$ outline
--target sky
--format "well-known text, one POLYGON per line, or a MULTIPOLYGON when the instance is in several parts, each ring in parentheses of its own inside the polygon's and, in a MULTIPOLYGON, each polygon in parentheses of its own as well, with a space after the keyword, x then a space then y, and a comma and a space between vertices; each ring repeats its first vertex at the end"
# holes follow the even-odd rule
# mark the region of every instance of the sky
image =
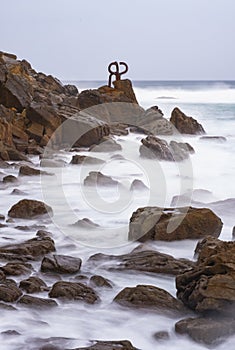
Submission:
POLYGON ((107 67, 111 61, 126 61, 129 66, 128 78, 135 80, 235 80, 235 0, 120 0, 116 1, 110 0, 1 0, 0 38, 0 50, 16 54, 21 59, 25 59, 31 63, 34 69, 55 76, 62 80, 106 80, 108 76, 107 67))

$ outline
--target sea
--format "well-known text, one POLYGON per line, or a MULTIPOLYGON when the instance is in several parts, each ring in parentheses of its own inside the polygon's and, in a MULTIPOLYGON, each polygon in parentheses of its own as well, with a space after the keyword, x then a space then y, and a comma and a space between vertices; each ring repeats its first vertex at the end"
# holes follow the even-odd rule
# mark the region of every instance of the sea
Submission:
MULTIPOLYGON (((136 241, 128 241, 128 224, 133 211, 140 207, 151 205, 169 207, 177 203, 177 198, 183 194, 187 205, 211 207, 224 223, 220 239, 228 241, 233 239, 232 232, 235 222, 235 85, 235 81, 133 81, 133 87, 139 104, 146 109, 155 106, 162 110, 165 118, 170 119, 172 110, 176 107, 180 108, 186 115, 194 117, 205 129, 207 136, 217 136, 211 139, 202 139, 201 135, 191 136, 178 136, 177 140, 190 143, 196 152, 188 160, 176 164, 172 162, 144 161, 139 158, 139 146, 144 135, 131 133, 115 137, 116 142, 122 146, 122 150, 107 153, 84 150, 78 152, 82 155, 90 155, 104 159, 105 163, 97 168, 90 165, 82 166, 70 164, 71 158, 77 151, 62 150, 53 155, 54 160, 62 162, 63 168, 47 168, 49 172, 56 173, 58 181, 54 181, 55 177, 45 176, 25 177, 16 187, 25 193, 21 195, 11 195, 13 185, 0 185, 0 213, 6 215, 10 207, 21 199, 28 198, 43 200, 53 207, 54 217, 27 221, 21 219, 7 223, 7 227, 1 228, 0 244, 15 243, 34 237, 36 230, 34 225, 45 225, 47 231, 51 232, 59 254, 74 256, 82 259, 81 275, 90 276, 96 274, 109 279, 114 284, 112 289, 99 289, 100 303, 94 306, 84 304, 80 302, 68 302, 58 301, 59 307, 48 310, 41 310, 19 307, 15 310, 1 310, 0 335, 0 348, 4 350, 37 349, 34 345, 40 339, 50 339, 51 344, 56 343, 67 348, 84 347, 90 345, 89 340, 129 340, 137 348, 143 350, 180 350, 184 348, 195 350, 207 349, 205 345, 194 342, 187 337, 175 333, 174 326, 180 317, 170 317, 150 311, 122 308, 112 302, 115 296, 125 287, 133 287, 139 284, 153 285, 164 289, 176 297, 175 277, 166 275, 108 270, 104 264, 92 265, 88 263, 89 257, 97 253, 119 255, 130 252, 139 245, 136 241), (98 170, 121 183, 122 187, 106 188, 97 188, 93 191, 83 186, 83 180, 91 170, 98 170), (97 230, 82 228, 76 230, 72 224, 86 217, 99 226, 97 230), (131 183, 136 179, 141 180, 147 188, 130 192, 131 183), (161 331, 169 332, 169 339, 159 341, 155 339, 154 334, 161 331), (8 330, 18 331, 19 335, 10 336, 3 333, 8 330), (18 230, 19 225, 30 225, 27 231, 18 230)), ((150 242, 149 246, 158 251, 169 254, 177 258, 195 259, 194 255, 197 239, 171 242, 150 242)), ((96 88, 107 83, 103 81, 69 81, 77 86, 79 91, 96 88)), ((57 277, 53 275, 43 275, 40 271, 40 262, 33 262, 34 274, 40 277, 50 286, 55 282, 57 277)), ((217 350, 234 350, 235 336, 226 339, 217 346, 217 350)), ((18 165, 8 169, 0 169, 0 180, 7 174, 18 175, 18 165)), ((40 159, 36 156, 32 156, 32 162, 40 167, 40 159)), ((64 280, 73 281, 77 279, 73 276, 63 276, 64 280)), ((47 292, 42 292, 34 296, 47 297, 47 292)), ((169 142, 175 136, 164 136, 169 142)), ((16 276, 15 281, 20 281, 22 277, 16 276)))

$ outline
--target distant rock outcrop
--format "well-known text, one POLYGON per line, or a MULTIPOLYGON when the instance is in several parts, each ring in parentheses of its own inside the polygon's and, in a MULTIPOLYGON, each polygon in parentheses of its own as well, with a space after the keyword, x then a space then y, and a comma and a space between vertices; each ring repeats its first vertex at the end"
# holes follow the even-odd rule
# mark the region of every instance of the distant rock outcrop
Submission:
POLYGON ((205 131, 201 124, 198 123, 197 120, 191 117, 186 116, 179 108, 174 108, 171 115, 170 121, 176 128, 180 133, 185 134, 203 134, 206 132, 205 131))

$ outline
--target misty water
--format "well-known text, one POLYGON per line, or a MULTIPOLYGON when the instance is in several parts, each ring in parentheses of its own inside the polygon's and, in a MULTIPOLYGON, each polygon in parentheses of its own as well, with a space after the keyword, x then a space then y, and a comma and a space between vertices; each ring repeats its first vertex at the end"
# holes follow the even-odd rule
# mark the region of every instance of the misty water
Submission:
MULTIPOLYGON (((114 138, 122 146, 122 150, 110 153, 90 152, 86 150, 78 153, 104 159, 106 163, 100 166, 90 166, 68 165, 75 152, 61 151, 54 155, 55 160, 63 160, 66 165, 62 168, 45 169, 60 176, 62 193, 53 177, 46 176, 24 177, 17 188, 27 193, 22 196, 10 195, 13 186, 1 187, 0 213, 6 215, 10 207, 20 199, 27 198, 43 200, 54 208, 54 218, 27 221, 18 219, 1 229, 0 241, 1 245, 13 242, 19 242, 33 237, 36 232, 33 228, 28 231, 21 231, 15 228, 18 225, 45 225, 47 231, 52 233, 58 253, 82 258, 81 275, 102 275, 113 282, 113 289, 98 289, 101 303, 94 306, 88 306, 80 302, 58 302, 60 306, 49 311, 41 311, 19 307, 13 311, 2 310, 0 331, 15 330, 22 335, 13 337, 0 335, 0 348, 4 350, 31 349, 32 338, 62 337, 71 338, 65 342, 67 348, 89 345, 89 340, 115 340, 126 339, 131 341, 133 345, 142 350, 162 349, 179 350, 183 348, 199 350, 206 347, 174 333, 174 325, 181 318, 170 318, 164 315, 146 311, 126 309, 112 303, 113 298, 125 287, 131 287, 140 284, 150 284, 164 289, 176 296, 175 278, 168 275, 110 271, 104 265, 94 266, 86 261, 90 256, 97 253, 119 255, 132 251, 139 243, 128 241, 128 225, 131 213, 139 207, 150 205, 169 207, 174 196, 188 192, 193 194, 192 199, 198 202, 209 203, 224 200, 217 206, 215 211, 221 218, 224 223, 220 239, 225 240, 232 240, 232 229, 235 224, 234 217, 235 199, 232 206, 226 200, 235 197, 235 83, 229 82, 173 82, 134 82, 134 88, 138 101, 145 109, 157 104, 167 118, 176 105, 187 115, 193 116, 202 124, 208 135, 226 137, 225 143, 218 140, 208 141, 200 139, 200 136, 181 136, 181 141, 190 143, 196 149, 189 161, 177 163, 140 159, 138 150, 144 135, 131 134, 114 138), (83 186, 83 180, 91 170, 98 170, 123 184, 121 188, 98 188, 95 192, 83 186), (83 218, 88 218, 100 226, 98 230, 75 229, 70 225, 83 218), (170 339, 163 342, 155 340, 153 334, 159 331, 169 331, 170 339), (145 190, 130 191, 130 187, 134 179, 140 179, 146 186, 145 190), (113 157, 116 153, 123 157, 113 157)), ((195 239, 176 242, 153 242, 148 244, 157 250, 181 258, 194 259, 195 239)), ((40 262, 32 263, 36 272, 50 287, 58 277, 37 273, 40 268, 40 262)), ((219 346, 218 350, 233 350, 235 337, 231 337, 219 346)), ((7 174, 18 175, 18 168, 1 169, 0 178, 7 174)), ((79 89, 96 87, 96 82, 77 83, 79 89)), ((76 281, 76 276, 63 276, 63 280, 76 281)), ((33 163, 40 165, 39 157, 32 157, 33 163)), ((47 297, 47 292, 35 295, 41 297, 47 297)), ((165 137, 167 141, 175 137, 165 137)))

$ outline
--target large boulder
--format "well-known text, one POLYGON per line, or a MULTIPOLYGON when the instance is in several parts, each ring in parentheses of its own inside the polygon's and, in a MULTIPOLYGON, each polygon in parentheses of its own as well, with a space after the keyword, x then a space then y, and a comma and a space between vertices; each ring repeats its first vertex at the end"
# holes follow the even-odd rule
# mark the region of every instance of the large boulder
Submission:
POLYGON ((30 307, 34 309, 42 309, 49 308, 57 306, 57 305, 56 301, 50 299, 46 299, 32 296, 28 295, 24 295, 19 299, 18 304, 19 304, 26 307, 30 307))
POLYGON ((132 288, 128 287, 123 289, 114 299, 114 301, 122 306, 134 308, 138 308, 149 309, 152 311, 173 315, 185 312, 185 308, 181 302, 175 298, 168 292, 160 288, 150 285, 138 285, 132 288))
POLYGON ((189 271, 177 276, 176 280, 177 296, 186 305, 192 309, 202 313, 207 313, 212 312, 218 315, 225 315, 233 317, 235 308, 235 263, 235 242, 224 242, 212 237, 207 237, 197 245, 196 251, 198 254, 198 258, 197 265, 189 271))
POLYGON ((47 289, 47 286, 45 282, 41 279, 38 277, 32 276, 27 279, 21 281, 19 287, 24 290, 28 293, 36 293, 41 292, 47 289))
POLYGON ((82 301, 89 304, 93 304, 99 301, 99 298, 93 289, 81 283, 71 282, 59 281, 54 284, 49 294, 50 298, 60 298, 70 300, 82 301))
POLYGON ((185 134, 203 134, 206 132, 205 131, 201 124, 198 123, 197 120, 191 117, 186 116, 180 109, 176 107, 172 112, 171 115, 170 121, 180 133, 185 134))
POLYGON ((12 206, 8 212, 8 216, 13 218, 17 218, 32 219, 49 213, 52 214, 52 208, 44 203, 43 201, 24 199, 19 201, 19 202, 12 206))
POLYGON ((22 294, 22 292, 17 286, 16 282, 12 280, 8 279, 5 280, 0 282, 0 300, 6 302, 13 302, 17 300, 22 294))
POLYGON ((172 124, 165 118, 164 119, 163 114, 161 110, 156 106, 152 106, 152 107, 148 109, 138 116, 138 118, 135 125, 144 129, 147 134, 160 135, 172 135, 174 132, 174 128, 172 124))
POLYGON ((221 231, 223 224, 220 218, 207 208, 170 208, 148 207, 142 207, 133 213, 129 225, 129 240, 137 240, 143 242, 149 240, 160 240, 169 241, 187 239, 199 239, 208 235, 218 237, 221 231))

